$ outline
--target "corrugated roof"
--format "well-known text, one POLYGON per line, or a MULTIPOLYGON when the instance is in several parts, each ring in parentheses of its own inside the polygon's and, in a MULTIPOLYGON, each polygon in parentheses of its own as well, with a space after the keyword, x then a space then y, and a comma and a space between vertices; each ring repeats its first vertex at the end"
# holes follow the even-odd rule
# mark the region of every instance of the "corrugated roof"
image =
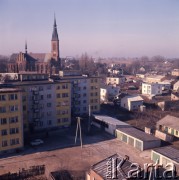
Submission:
POLYGON ((115 130, 118 130, 133 137, 142 141, 159 141, 161 140, 151 135, 147 134, 144 132, 133 127, 120 127, 115 130))
MULTIPOLYGON (((108 162, 110 164, 112 160, 112 158, 117 159, 117 166, 123 158, 117 154, 115 154, 99 162, 92 166, 92 170, 94 171, 105 180, 110 178, 111 177, 107 178, 109 165, 108 166, 108 162)), ((131 167, 130 167, 132 163, 130 161, 126 160, 125 161, 119 169, 118 171, 117 169, 117 179, 121 180, 126 178, 128 177, 128 173, 131 169, 131 167)))
POLYGON ((172 115, 168 115, 166 116, 157 122, 157 125, 161 125, 169 127, 174 129, 179 130, 179 118, 178 117, 170 116, 172 115))
POLYGON ((176 149, 170 146, 164 146, 166 147, 157 148, 152 150, 172 160, 176 162, 177 163, 179 163, 179 150, 176 149))

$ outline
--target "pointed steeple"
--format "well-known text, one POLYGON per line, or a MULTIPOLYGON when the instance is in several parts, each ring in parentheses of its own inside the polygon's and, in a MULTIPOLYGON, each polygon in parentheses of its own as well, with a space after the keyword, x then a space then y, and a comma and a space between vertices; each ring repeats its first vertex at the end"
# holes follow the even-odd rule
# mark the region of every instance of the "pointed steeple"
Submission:
POLYGON ((25 41, 25 52, 27 55, 27 41, 25 41))
POLYGON ((58 37, 57 27, 56 22, 56 18, 54 13, 54 23, 52 37, 52 41, 58 41, 59 40, 58 37))

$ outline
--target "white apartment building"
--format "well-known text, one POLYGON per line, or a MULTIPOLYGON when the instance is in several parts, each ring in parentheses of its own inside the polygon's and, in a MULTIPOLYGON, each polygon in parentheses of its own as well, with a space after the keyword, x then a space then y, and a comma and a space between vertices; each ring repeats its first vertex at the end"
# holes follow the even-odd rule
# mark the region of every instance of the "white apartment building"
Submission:
POLYGON ((178 81, 174 84, 173 89, 174 91, 178 91, 179 89, 179 81, 178 81))
POLYGON ((144 101, 142 97, 138 95, 132 95, 134 96, 130 95, 132 96, 126 96, 121 99, 121 107, 122 107, 128 110, 129 111, 139 110, 141 108, 139 107, 143 105, 143 101, 144 101))
POLYGON ((162 94, 162 88, 163 86, 161 84, 157 83, 142 83, 142 94, 145 95, 149 95, 153 96, 162 94))
POLYGON ((123 76, 119 76, 121 77, 106 77, 106 84, 109 85, 107 84, 112 85, 119 85, 125 83, 125 79, 127 79, 123 76))
POLYGON ((120 87, 115 85, 107 85, 101 88, 100 89, 100 101, 103 102, 107 101, 112 99, 120 93, 120 87))

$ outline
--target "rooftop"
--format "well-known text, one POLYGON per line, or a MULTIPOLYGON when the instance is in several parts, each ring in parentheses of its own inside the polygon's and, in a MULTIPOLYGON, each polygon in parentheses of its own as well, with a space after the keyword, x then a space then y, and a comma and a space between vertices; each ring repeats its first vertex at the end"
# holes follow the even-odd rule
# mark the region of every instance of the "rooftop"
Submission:
POLYGON ((179 130, 179 118, 169 115, 166 116, 157 122, 157 125, 162 125, 175 129, 179 130))
POLYGON ((135 96, 125 96, 124 98, 128 99, 130 101, 143 101, 144 100, 141 96, 137 95, 133 95, 135 96))
POLYGON ((164 146, 166 147, 157 148, 152 150, 172 160, 176 162, 177 163, 179 163, 179 150, 176 149, 170 146, 164 146))
POLYGON ((120 125, 130 126, 130 125, 124 122, 114 118, 104 115, 97 115, 93 114, 94 118, 100 121, 107 123, 107 124, 120 125))
POLYGON ((133 127, 120 127, 116 129, 118 130, 133 137, 142 141, 158 141, 159 139, 151 135, 147 134, 144 132, 133 127))
MULTIPOLYGON (((109 179, 108 178, 107 176, 109 175, 108 172, 108 163, 111 164, 112 164, 112 159, 117 159, 118 164, 123 158, 117 154, 115 154, 111 156, 93 165, 91 169, 94 171, 103 178, 105 179, 109 179)), ((132 163, 130 161, 126 160, 125 160, 123 164, 121 166, 117 172, 117 179, 123 179, 128 177, 128 173, 131 169, 130 167, 132 163)), ((110 180, 113 177, 109 177, 110 180)))
POLYGON ((20 89, 16 88, 3 88, 1 89, 0 87, 0 93, 8 93, 22 91, 20 89))

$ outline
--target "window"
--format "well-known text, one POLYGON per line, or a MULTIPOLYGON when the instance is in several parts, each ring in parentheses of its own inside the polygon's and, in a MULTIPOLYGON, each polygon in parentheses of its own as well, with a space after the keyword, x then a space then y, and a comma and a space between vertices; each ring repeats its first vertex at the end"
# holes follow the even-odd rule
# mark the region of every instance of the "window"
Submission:
POLYGON ((2 130, 1 131, 1 135, 3 136, 7 135, 7 131, 8 130, 4 129, 2 130))
POLYGON ((0 113, 5 113, 6 111, 6 107, 0 107, 0 113))
POLYGON ((52 114, 52 112, 50 110, 48 113, 47 111, 47 116, 51 116, 52 114))
POLYGON ((85 94, 84 92, 83 97, 86 97, 86 93, 85 94))
POLYGON ((5 101, 6 99, 6 95, 0 95, 0 101, 5 101))
POLYGON ((86 90, 86 86, 85 87, 84 85, 83 90, 86 90))
POLYGON ((43 100, 44 98, 44 96, 42 95, 40 95, 40 99, 43 100))
POLYGON ((22 96, 22 101, 25 102, 26 100, 26 96, 22 96))
POLYGON ((51 103, 47 103, 47 107, 51 107, 53 105, 51 103))
POLYGON ((85 107, 83 107, 83 111, 86 111, 88 109, 85 107))
POLYGON ((14 106, 9 106, 9 111, 12 112, 18 111, 18 105, 12 105, 14 106))
POLYGON ((68 122, 68 118, 62 118, 62 122, 64 123, 68 122))
POLYGON ((178 131, 176 131, 176 135, 178 135, 178 131))
POLYGON ((47 97, 48 99, 52 97, 51 94, 47 94, 47 97))
POLYGON ((9 119, 9 123, 17 123, 18 121, 18 116, 14 116, 16 117, 10 117, 9 119))
POLYGON ((10 140, 10 144, 13 145, 19 144, 19 139, 17 137, 16 139, 12 139, 10 140))
POLYGON ((62 93, 62 98, 68 97, 68 93, 62 93))
POLYGON ((19 129, 17 128, 10 128, 10 134, 15 134, 19 133, 19 129))
POLYGON ((84 105, 86 102, 86 100, 83 100, 84 105))
POLYGON ((63 101, 62 103, 61 101, 61 106, 68 106, 69 105, 69 101, 63 101))
POLYGON ((26 111, 26 105, 23 105, 23 111, 26 111))
POLYGON ((62 87, 62 89, 68 89, 68 84, 63 84, 62 87))
POLYGON ((91 93, 91 96, 93 96, 93 93, 91 93))
POLYGON ((56 89, 59 90, 60 88, 60 86, 57 86, 56 89))
POLYGON ((47 123, 48 125, 52 125, 52 121, 50 120, 48 120, 47 123))
POLYGON ((9 96, 9 100, 17 100, 18 96, 17 98, 17 94, 10 94, 9 96))
POLYGON ((60 98, 61 96, 61 94, 59 92, 56 96, 58 97, 56 98, 60 98))
POLYGON ((4 147, 8 146, 8 144, 7 140, 3 140, 2 143, 2 147, 4 147))
POLYGON ((7 124, 7 119, 6 118, 2 118, 0 119, 1 125, 6 124, 7 124))

